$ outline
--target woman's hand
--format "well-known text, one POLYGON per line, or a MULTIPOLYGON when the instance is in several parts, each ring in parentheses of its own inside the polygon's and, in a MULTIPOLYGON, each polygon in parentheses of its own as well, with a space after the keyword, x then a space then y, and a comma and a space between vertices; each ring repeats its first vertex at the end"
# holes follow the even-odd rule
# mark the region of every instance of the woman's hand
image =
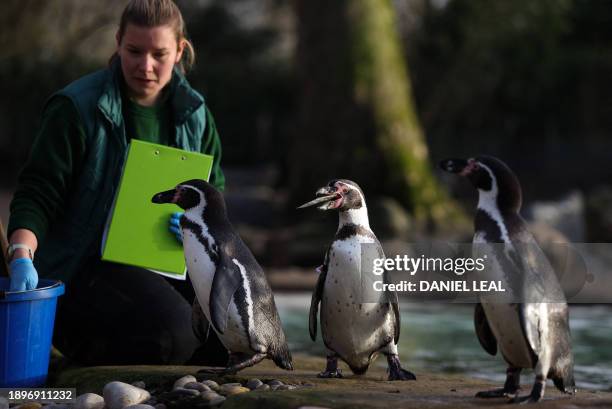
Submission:
POLYGON ((169 222, 169 231, 173 233, 178 241, 182 244, 183 243, 182 230, 180 224, 180 220, 182 216, 183 218, 184 212, 174 212, 171 216, 169 222))

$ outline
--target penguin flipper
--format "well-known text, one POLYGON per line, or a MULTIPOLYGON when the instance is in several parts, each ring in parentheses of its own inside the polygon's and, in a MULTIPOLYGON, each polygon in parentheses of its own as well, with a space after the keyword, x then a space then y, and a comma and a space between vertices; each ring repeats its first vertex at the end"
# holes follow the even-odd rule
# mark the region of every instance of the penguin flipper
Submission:
POLYGON ((327 264, 324 264, 320 269, 320 273, 314 290, 312 296, 309 314, 309 331, 311 339, 314 341, 316 340, 317 326, 317 318, 319 306, 323 293, 326 278, 327 270, 327 264))
POLYGON ((497 341, 490 327, 485 314, 482 304, 478 303, 475 307, 474 317, 474 321, 476 333, 479 341, 481 345, 485 350, 485 351, 494 356, 496 355, 497 351, 497 341))
MULTIPOLYGON (((392 291, 390 292, 385 292, 388 301, 393 311, 394 327, 394 341, 396 345, 399 340, 401 324, 401 320, 399 308, 399 301, 397 293, 398 292, 392 291)), ((388 276, 388 271, 385 271, 383 275, 383 283, 390 283, 388 276)), ((380 254, 382 254, 381 258, 385 258, 381 248, 380 254)))
POLYGON ((241 284, 242 278, 239 266, 226 255, 222 255, 222 259, 218 266, 214 276, 210 296, 209 305, 212 324, 219 333, 223 334, 227 327, 228 313, 230 303, 236 291, 241 284))

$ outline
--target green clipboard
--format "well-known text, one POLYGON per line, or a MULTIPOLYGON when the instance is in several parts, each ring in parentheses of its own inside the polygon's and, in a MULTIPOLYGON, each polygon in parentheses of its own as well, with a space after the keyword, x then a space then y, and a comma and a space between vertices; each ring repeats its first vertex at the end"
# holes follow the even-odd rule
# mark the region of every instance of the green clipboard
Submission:
POLYGON ((211 156, 133 139, 128 148, 127 157, 113 207, 110 213, 102 242, 102 260, 142 267, 171 278, 184 280, 186 276, 186 266, 182 246, 168 230, 169 217, 173 212, 183 210, 175 205, 161 205, 150 202, 153 195, 161 191, 168 190, 180 183, 192 179, 209 179, 213 161, 211 156))

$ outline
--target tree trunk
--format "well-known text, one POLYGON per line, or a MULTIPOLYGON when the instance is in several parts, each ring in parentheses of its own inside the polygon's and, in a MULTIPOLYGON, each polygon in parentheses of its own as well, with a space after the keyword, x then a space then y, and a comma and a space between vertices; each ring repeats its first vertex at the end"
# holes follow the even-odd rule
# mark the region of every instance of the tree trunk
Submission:
POLYGON ((395 14, 391 0, 297 0, 298 34, 297 62, 301 89, 300 101, 301 105, 296 141, 290 162, 290 180, 293 196, 297 200, 309 198, 313 189, 334 178, 349 178, 360 184, 367 195, 385 195, 393 197, 411 211, 416 221, 438 225, 460 215, 458 208, 448 197, 433 175, 424 136, 414 109, 410 83, 395 22, 395 14))

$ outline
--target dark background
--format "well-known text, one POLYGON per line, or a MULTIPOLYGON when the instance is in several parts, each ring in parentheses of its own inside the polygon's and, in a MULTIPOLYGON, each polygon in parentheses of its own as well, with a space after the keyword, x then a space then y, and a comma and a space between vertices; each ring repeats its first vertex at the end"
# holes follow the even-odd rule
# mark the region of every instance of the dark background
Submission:
MULTIPOLYGON (((504 1, 474 0, 394 0, 394 28, 399 34, 417 117, 427 144, 429 165, 444 189, 450 188, 469 210, 475 195, 465 185, 436 171, 435 164, 441 158, 474 156, 483 153, 499 156, 517 172, 525 191, 526 202, 561 199, 576 191, 588 211, 591 195, 608 197, 612 170, 612 0, 526 0, 504 1)), ((308 139, 300 113, 308 74, 297 56, 298 44, 307 44, 296 8, 305 2, 272 0, 227 0, 189 1, 178 1, 197 52, 197 65, 188 76, 193 86, 204 94, 217 122, 223 142, 223 165, 228 174, 228 200, 233 198, 236 220, 267 227, 294 221, 296 185, 288 179, 296 158, 290 154, 295 142, 308 139), (261 217, 282 217, 278 223, 262 222, 261 217)), ((116 26, 126 0, 116 0, 100 3, 65 0, 48 2, 7 0, 0 7, 0 84, 0 185, 3 189, 2 217, 6 217, 7 202, 35 135, 41 109, 50 94, 81 75, 104 66, 113 51, 116 26)), ((321 180, 319 184, 301 186, 307 197, 328 180, 321 180)), ((393 197, 394 193, 371 188, 372 194, 393 197)), ((325 158, 310 165, 317 169, 328 165, 325 158)), ((400 203, 410 218, 410 205, 400 203)), ((333 44, 335 31, 326 34, 333 44)), ((352 176, 331 174, 328 179, 352 176)), ((325 68, 326 60, 313 63, 325 68)), ((598 234, 582 239, 602 239, 598 234)), ((332 132, 324 138, 340 137, 332 132)))

